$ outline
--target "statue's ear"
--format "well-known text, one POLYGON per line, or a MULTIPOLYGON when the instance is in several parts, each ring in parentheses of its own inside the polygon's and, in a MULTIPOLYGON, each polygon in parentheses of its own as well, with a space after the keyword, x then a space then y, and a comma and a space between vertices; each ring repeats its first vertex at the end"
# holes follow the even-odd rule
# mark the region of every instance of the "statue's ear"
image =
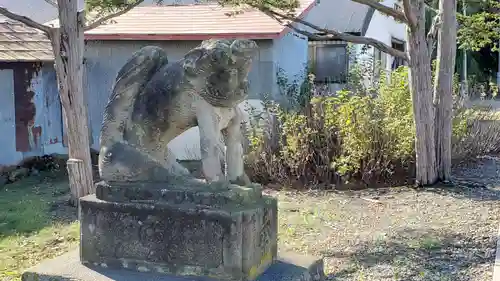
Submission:
POLYGON ((199 63, 201 59, 205 54, 205 52, 201 49, 194 49, 185 56, 182 65, 185 71, 188 75, 196 75, 198 72, 199 63))

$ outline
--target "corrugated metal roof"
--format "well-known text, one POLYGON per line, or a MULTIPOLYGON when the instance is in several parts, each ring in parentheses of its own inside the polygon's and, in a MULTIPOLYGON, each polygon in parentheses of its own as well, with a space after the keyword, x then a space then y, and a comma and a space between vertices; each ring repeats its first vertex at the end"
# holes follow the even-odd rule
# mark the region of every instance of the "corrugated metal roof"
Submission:
POLYGON ((0 23, 0 61, 8 62, 15 61, 49 61, 53 60, 53 54, 51 44, 47 36, 39 30, 29 27, 19 22, 8 20, 2 20, 0 23))
MULTIPOLYGON (((115 39, 141 39, 146 40, 153 37, 161 38, 163 40, 181 40, 200 39, 204 36, 241 36, 252 37, 253 33, 256 39, 276 36, 285 30, 284 26, 262 12, 252 8, 233 7, 210 4, 173 5, 167 6, 138 6, 125 14, 113 19, 111 23, 103 25, 86 32, 86 38, 106 40, 115 39), (239 11, 244 11, 236 15, 233 14, 239 11)), ((300 6, 296 11, 297 15, 301 14, 314 4, 316 0, 300 0, 300 6)), ((57 20, 46 23, 53 26, 57 24, 57 20)))
MULTIPOLYGON (((317 25, 341 32, 362 32, 364 21, 370 9, 367 5, 362 4, 348 0, 323 0, 318 3, 316 7, 309 12, 305 17, 305 20, 317 25)), ((305 30, 315 33, 318 32, 306 27, 305 30)))

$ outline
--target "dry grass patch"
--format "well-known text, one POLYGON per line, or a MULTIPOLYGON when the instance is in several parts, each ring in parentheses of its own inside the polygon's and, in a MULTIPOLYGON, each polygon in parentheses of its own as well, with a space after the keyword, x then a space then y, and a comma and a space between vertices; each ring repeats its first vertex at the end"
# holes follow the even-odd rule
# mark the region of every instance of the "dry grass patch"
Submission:
POLYGON ((452 188, 442 187, 422 191, 406 188, 370 190, 358 192, 320 192, 310 193, 288 192, 273 192, 279 199, 279 243, 280 249, 312 254, 325 257, 326 270, 330 280, 364 280, 377 281, 410 280, 487 280, 491 277, 496 245, 496 232, 500 218, 498 202, 500 198, 500 191, 489 189, 452 188))

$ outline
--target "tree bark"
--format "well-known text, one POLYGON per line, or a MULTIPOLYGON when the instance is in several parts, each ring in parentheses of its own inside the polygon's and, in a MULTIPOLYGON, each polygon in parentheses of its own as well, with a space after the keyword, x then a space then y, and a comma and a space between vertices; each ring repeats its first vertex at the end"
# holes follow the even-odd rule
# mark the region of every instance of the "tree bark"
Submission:
POLYGON ((59 27, 53 28, 36 22, 26 17, 11 12, 0 6, 0 14, 34 28, 42 31, 50 37, 55 59, 55 65, 63 114, 67 137, 69 159, 67 163, 72 202, 78 203, 79 198, 94 192, 92 168, 90 154, 90 132, 88 124, 88 114, 86 98, 83 92, 83 64, 84 42, 84 31, 94 28, 114 17, 124 14, 145 1, 140 0, 128 5, 121 10, 97 18, 94 22, 86 26, 83 10, 84 0, 45 0, 59 9, 59 27))
POLYGON ((77 1, 67 0, 58 0, 59 12, 60 28, 50 30, 50 36, 55 56, 55 67, 58 80, 60 97, 63 108, 64 124, 67 133, 68 143, 68 167, 70 187, 73 198, 72 202, 77 202, 80 197, 93 193, 93 178, 90 154, 90 149, 88 123, 88 114, 86 98, 83 92, 83 70, 84 25, 85 21, 83 12, 78 12, 77 1))
POLYGON ((438 178, 442 181, 447 181, 451 180, 451 147, 452 129, 453 79, 456 55, 456 39, 457 35, 456 20, 456 0, 440 0, 439 4, 439 8, 441 19, 441 27, 438 33, 437 59, 436 72, 434 87, 434 102, 436 109, 436 150, 438 178))
POLYGON ((410 89, 413 101, 413 110, 416 129, 416 141, 415 145, 416 155, 416 183, 419 185, 431 185, 437 182, 435 138, 435 112, 433 102, 431 79, 431 63, 426 40, 425 27, 425 4, 423 0, 413 0, 411 9, 415 20, 415 25, 407 27, 408 36, 409 70, 409 77, 410 89))

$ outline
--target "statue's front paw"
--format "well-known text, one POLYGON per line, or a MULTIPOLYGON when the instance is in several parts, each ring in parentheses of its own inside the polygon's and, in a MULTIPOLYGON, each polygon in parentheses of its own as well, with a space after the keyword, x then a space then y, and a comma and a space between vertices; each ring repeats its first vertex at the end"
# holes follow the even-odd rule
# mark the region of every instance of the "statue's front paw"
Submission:
POLYGON ((251 182, 249 178, 246 174, 242 174, 244 175, 239 176, 235 179, 234 180, 230 180, 231 183, 234 184, 242 186, 247 186, 251 185, 251 182))

